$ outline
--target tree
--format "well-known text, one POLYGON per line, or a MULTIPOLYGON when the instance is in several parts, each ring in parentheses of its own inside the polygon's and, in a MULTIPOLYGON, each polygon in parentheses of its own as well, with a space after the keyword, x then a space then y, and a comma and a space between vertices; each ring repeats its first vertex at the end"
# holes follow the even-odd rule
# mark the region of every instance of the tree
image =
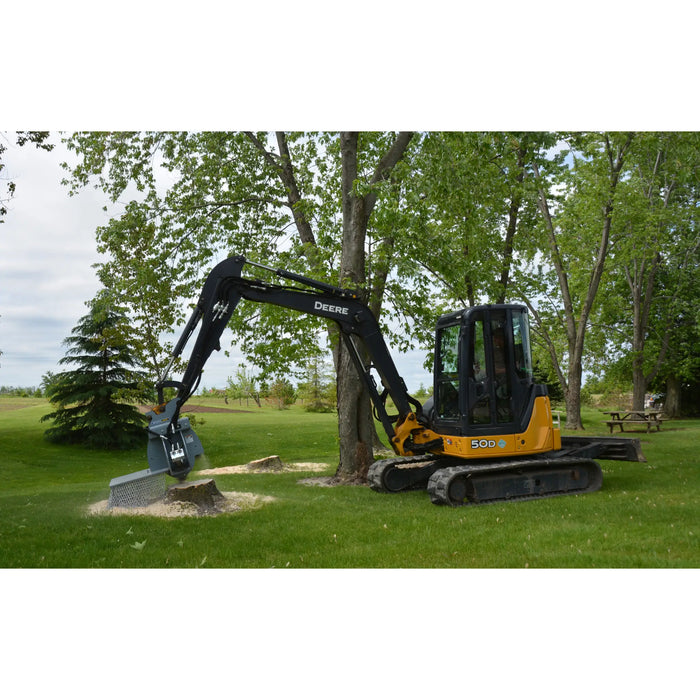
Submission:
POLYGON ((415 258, 447 292, 449 305, 459 304, 472 306, 481 302, 503 303, 509 295, 516 258, 522 249, 529 247, 532 236, 525 235, 531 230, 536 216, 536 193, 532 185, 530 164, 537 151, 552 146, 554 140, 552 134, 491 132, 487 133, 434 132, 426 135, 417 168, 421 198, 416 203, 422 217, 415 258))
MULTIPOLYGON (((114 298, 122 300, 131 322, 124 328, 130 348, 138 359, 138 363, 148 375, 152 384, 161 377, 172 352, 172 341, 166 339, 178 323, 184 323, 184 312, 172 302, 187 294, 188 286, 169 271, 169 251, 154 250, 153 241, 158 229, 144 209, 135 202, 130 202, 121 217, 111 220, 108 225, 97 229, 97 251, 108 256, 106 260, 96 266, 98 279, 114 298)), ((172 369, 182 369, 182 363, 178 362, 172 369)))
POLYGON ((554 170, 554 179, 548 179, 549 173, 540 170, 541 163, 536 161, 532 165, 538 188, 538 203, 542 219, 544 242, 542 251, 546 256, 547 265, 539 264, 529 276, 529 282, 523 282, 521 290, 534 317, 536 329, 547 349, 565 395, 567 429, 583 429, 580 410, 584 351, 589 322, 603 274, 610 247, 617 190, 634 134, 587 134, 569 135, 573 161, 570 167, 554 170), (557 341, 556 329, 562 327, 566 335, 563 348, 557 341), (542 299, 539 309, 535 302, 535 295, 542 299), (563 194, 556 194, 557 187, 565 187, 563 194), (556 284, 551 284, 550 271, 555 276, 556 284))
POLYGON ((47 396, 57 409, 43 417, 42 421, 53 421, 55 425, 44 432, 49 441, 61 443, 78 443, 90 448, 127 449, 146 443, 145 420, 131 401, 140 399, 144 393, 140 383, 144 376, 133 369, 135 359, 124 339, 124 327, 128 322, 123 310, 112 305, 109 295, 101 292, 89 304, 89 313, 80 319, 71 336, 64 341, 68 346, 68 351, 59 364, 76 364, 76 369, 44 377, 47 396))
MULTIPOLYGON (((204 274, 215 260, 233 251, 314 277, 357 288, 369 299, 365 246, 370 219, 394 183, 392 178, 411 140, 411 134, 315 134, 249 132, 243 133, 78 133, 67 139, 68 148, 75 150, 82 159, 71 173, 70 184, 75 188, 87 185, 94 178, 114 202, 131 183, 141 192, 140 199, 130 204, 132 217, 136 212, 155 227, 152 236, 141 227, 144 250, 130 262, 132 272, 121 272, 119 265, 111 266, 112 287, 124 304, 132 302, 126 293, 133 271, 156 270, 165 294, 146 294, 146 299, 157 299, 170 314, 182 298, 198 294, 204 274)), ((264 370, 268 377, 284 375, 314 349, 318 330, 328 329, 325 322, 270 307, 243 303, 232 324, 248 361, 264 370)), ((365 474, 371 461, 374 430, 367 394, 337 337, 332 335, 338 380, 340 451, 338 476, 351 478, 365 474)), ((126 231, 120 218, 100 232, 106 251, 118 258, 126 231)), ((143 274, 147 289, 153 283, 143 274)))
POLYGON ((259 407, 261 406, 260 397, 260 392, 256 385, 254 378, 244 365, 241 365, 236 368, 234 376, 228 378, 226 393, 227 396, 233 399, 246 399, 246 405, 248 405, 248 399, 252 398, 259 407))
MULTIPOLYGON (((400 133, 379 160, 365 188, 359 187, 359 134, 355 132, 343 132, 340 136, 342 171, 342 183, 341 187, 343 226, 339 281, 341 286, 361 290, 363 299, 368 302, 366 271, 365 247, 369 221, 377 202, 377 185, 389 178, 391 172, 402 157, 412 137, 412 133, 400 133)), ((341 343, 337 343, 334 351, 336 359, 340 462, 336 474, 342 478, 365 478, 372 462, 376 433, 372 416, 369 394, 365 385, 360 380, 348 349, 341 343)))
POLYGON ((306 366, 305 380, 299 383, 297 391, 304 404, 304 409, 308 412, 326 413, 335 410, 337 401, 335 383, 328 364, 320 357, 315 357, 310 359, 306 366))
POLYGON ((296 398, 296 393, 291 383, 284 377, 274 379, 270 387, 269 397, 276 403, 279 410, 282 410, 287 408, 295 402, 296 398))
POLYGON ((628 357, 633 388, 633 408, 641 411, 648 388, 659 376, 674 377, 673 366, 680 370, 679 350, 685 345, 683 335, 692 325, 693 311, 687 308, 688 300, 693 299, 700 242, 696 218, 699 188, 697 165, 700 154, 700 140, 697 133, 646 133, 638 136, 630 153, 629 175, 621 184, 621 198, 617 213, 618 227, 628 235, 619 238, 611 252, 611 283, 608 288, 610 300, 606 310, 610 323, 616 326, 617 334, 613 341, 614 348, 628 357))

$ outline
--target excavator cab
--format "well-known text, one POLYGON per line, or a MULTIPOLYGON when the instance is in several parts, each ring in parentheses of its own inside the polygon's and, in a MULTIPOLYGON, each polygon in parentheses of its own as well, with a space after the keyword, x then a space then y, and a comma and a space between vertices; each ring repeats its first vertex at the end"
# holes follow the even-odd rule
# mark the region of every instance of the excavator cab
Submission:
POLYGON ((508 456, 539 453, 560 448, 560 431, 554 425, 546 386, 534 383, 527 308, 517 303, 474 307, 442 316, 436 326, 433 398, 423 406, 423 415, 430 431, 424 438, 416 437, 416 443, 441 436, 442 440, 442 454, 464 458, 508 456))
POLYGON ((531 417, 534 396, 543 394, 542 389, 535 384, 533 379, 527 310, 518 304, 474 307, 441 317, 437 323, 436 334, 434 381, 435 406, 433 420, 434 430, 440 434, 471 435, 524 431, 531 417))

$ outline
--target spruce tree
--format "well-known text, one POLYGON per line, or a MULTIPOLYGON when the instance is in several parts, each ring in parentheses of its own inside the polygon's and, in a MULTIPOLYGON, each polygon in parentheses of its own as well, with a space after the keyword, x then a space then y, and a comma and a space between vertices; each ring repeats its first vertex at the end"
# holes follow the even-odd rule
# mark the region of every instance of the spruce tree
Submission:
POLYGON ((128 346, 125 331, 128 321, 123 309, 112 304, 108 294, 102 291, 88 305, 90 310, 72 330, 73 334, 63 341, 70 348, 58 364, 77 365, 75 369, 56 374, 47 388, 47 395, 56 410, 41 419, 54 421, 54 426, 44 432, 49 441, 60 443, 82 444, 89 448, 128 449, 146 443, 145 420, 132 401, 144 398, 144 391, 138 387, 144 378, 143 373, 133 370, 136 360, 128 346))

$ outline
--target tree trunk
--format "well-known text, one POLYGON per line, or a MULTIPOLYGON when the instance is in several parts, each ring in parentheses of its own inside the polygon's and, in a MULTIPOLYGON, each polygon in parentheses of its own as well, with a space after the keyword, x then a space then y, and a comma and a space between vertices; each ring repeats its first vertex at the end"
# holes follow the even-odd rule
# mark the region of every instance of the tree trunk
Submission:
POLYGON ((632 410, 639 411, 644 410, 644 401, 646 393, 647 382, 641 367, 635 365, 633 367, 633 387, 632 410))
POLYGON ((565 392, 566 414, 566 421, 565 425, 566 429, 583 430, 584 428, 581 416, 581 394, 582 374, 581 359, 579 354, 578 361, 570 362, 567 384, 565 392))
POLYGON ((339 443, 340 458, 336 476, 344 480, 365 480, 370 466, 374 460, 373 452, 374 426, 371 416, 370 400, 364 384, 359 378, 347 348, 342 343, 340 347, 337 386, 339 443))
POLYGON ((525 176, 525 161, 527 136, 519 144, 517 152, 517 169, 516 182, 512 191, 505 237, 501 271, 499 295, 495 302, 499 304, 505 303, 507 295, 513 256, 514 241, 518 224, 518 219, 522 202, 522 193, 521 189, 525 176))
POLYGON ((666 395, 663 406, 664 414, 670 418, 681 418, 681 380, 677 377, 669 377, 666 382, 666 395))
MULTIPOLYGON (((337 349, 337 386, 340 459, 336 475, 343 480, 365 479, 369 468, 374 459, 373 445, 376 435, 371 409, 371 402, 363 381, 359 377, 352 359, 344 342, 339 342, 337 349)), ((339 280, 339 285, 364 291, 364 301, 368 302, 366 286, 365 253, 365 242, 369 219, 376 202, 377 194, 373 188, 362 197, 354 189, 358 176, 358 132, 341 132, 340 139, 342 164, 342 197, 343 233, 339 280)), ((392 146, 382 158, 377 166, 370 184, 374 185, 388 178, 392 170, 401 158, 411 138, 411 134, 400 133, 392 146)))
MULTIPOLYGON (((625 156, 635 135, 629 133, 625 143, 614 151, 608 135, 605 136, 606 151, 610 167, 608 197, 602 209, 603 217, 601 235, 595 251, 595 262, 590 273, 587 293, 581 303, 578 318, 574 309, 574 295, 570 292, 567 263, 562 257, 557 238, 557 233, 544 189, 539 190, 538 205, 544 219, 553 263, 558 279, 564 307, 564 317, 569 349, 569 366, 566 393, 567 414, 566 427, 570 429, 583 429, 580 413, 580 392, 582 384, 582 360, 586 329, 603 273, 608 253, 615 193, 623 166, 625 156)), ((539 179, 539 171, 535 163, 532 170, 539 179)))

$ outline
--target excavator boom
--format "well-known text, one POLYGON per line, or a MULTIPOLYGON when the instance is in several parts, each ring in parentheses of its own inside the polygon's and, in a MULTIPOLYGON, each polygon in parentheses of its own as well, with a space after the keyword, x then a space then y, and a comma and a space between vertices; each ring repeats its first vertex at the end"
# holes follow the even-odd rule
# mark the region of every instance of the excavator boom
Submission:
POLYGON ((397 437, 396 427, 405 423, 418 428, 422 419, 422 405, 411 396, 391 357, 378 323, 368 306, 361 301, 355 292, 306 278, 298 274, 247 261, 243 256, 234 256, 215 266, 208 277, 193 312, 174 349, 170 364, 181 354, 197 326, 199 331, 182 380, 178 382, 163 377, 157 386, 160 404, 148 414, 151 420, 148 428, 152 446, 149 450, 149 468, 154 471, 165 471, 178 478, 184 478, 194 465, 194 457, 201 452, 191 429, 180 417, 181 409, 197 388, 204 367, 212 352, 220 349, 220 338, 240 299, 272 304, 328 319, 337 324, 358 372, 368 389, 378 417, 397 454, 405 453, 410 444, 415 450, 426 451, 424 446, 412 446, 410 431, 405 430, 397 437), (245 264, 257 266, 304 287, 283 286, 241 276, 245 264), (165 404, 163 400, 163 388, 177 388, 177 396, 165 404), (391 399, 399 413, 395 420, 386 411, 387 397, 391 399), (376 369, 384 389, 381 395, 371 372, 376 369), (357 339, 362 342, 370 363, 366 363, 357 339))

